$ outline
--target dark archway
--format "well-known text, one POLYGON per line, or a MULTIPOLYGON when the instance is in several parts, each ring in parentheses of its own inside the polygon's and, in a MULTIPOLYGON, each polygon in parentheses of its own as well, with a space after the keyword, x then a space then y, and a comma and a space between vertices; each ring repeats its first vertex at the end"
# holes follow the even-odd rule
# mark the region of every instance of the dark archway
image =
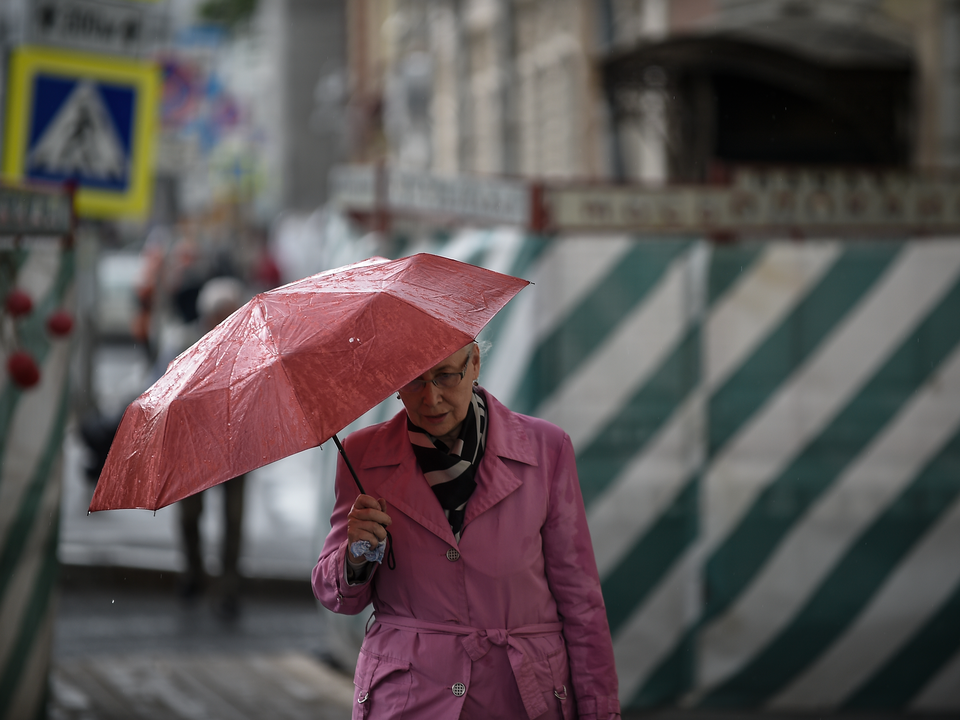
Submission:
POLYGON ((911 155, 910 122, 912 67, 903 60, 861 66, 828 64, 772 47, 724 37, 712 36, 669 40, 608 58, 604 64, 604 79, 613 114, 621 123, 637 111, 636 94, 659 84, 666 96, 670 180, 677 182, 705 181, 721 167, 744 164, 805 165, 842 165, 876 167, 905 167, 911 155))

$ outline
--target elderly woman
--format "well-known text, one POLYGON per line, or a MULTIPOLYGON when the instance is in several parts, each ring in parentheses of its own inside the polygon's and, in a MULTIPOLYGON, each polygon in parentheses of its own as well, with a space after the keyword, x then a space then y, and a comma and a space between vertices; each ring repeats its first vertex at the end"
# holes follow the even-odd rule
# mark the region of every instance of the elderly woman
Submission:
POLYGON ((313 574, 313 589, 321 604, 336 613, 357 614, 372 601, 376 614, 363 642, 355 676, 354 718, 578 718, 603 720, 620 717, 611 639, 569 437, 553 424, 511 412, 479 385, 480 352, 473 342, 404 387, 398 396, 406 409, 391 420, 351 434, 344 446, 368 493, 358 496, 343 458, 339 461, 332 526, 313 574), (395 567, 368 561, 355 543, 366 540, 373 549, 384 543, 396 558, 395 567))

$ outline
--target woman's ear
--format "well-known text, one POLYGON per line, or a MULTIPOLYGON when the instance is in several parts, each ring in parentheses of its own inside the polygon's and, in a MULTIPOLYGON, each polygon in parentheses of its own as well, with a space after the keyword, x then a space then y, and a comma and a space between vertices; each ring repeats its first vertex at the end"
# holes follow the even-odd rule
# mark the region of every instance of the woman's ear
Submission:
POLYGON ((471 354, 471 366, 475 374, 474 377, 478 377, 479 375, 481 362, 479 346, 476 342, 474 342, 471 354))

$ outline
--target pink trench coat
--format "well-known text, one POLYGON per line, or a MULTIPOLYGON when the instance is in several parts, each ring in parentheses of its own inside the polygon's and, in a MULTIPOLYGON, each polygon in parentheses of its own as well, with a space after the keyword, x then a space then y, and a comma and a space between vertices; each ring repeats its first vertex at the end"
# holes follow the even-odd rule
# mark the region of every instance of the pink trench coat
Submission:
POLYGON ((553 424, 511 412, 485 391, 489 419, 486 451, 476 477, 477 487, 467 504, 463 534, 458 546, 436 497, 417 466, 407 434, 403 410, 390 421, 350 434, 344 446, 368 494, 386 499, 397 568, 378 566, 367 584, 349 586, 345 579, 346 519, 358 492, 341 457, 336 484, 337 496, 329 534, 312 577, 315 596, 334 613, 359 614, 372 601, 376 617, 363 642, 355 677, 354 718, 420 718, 434 720, 465 718, 582 718, 586 720, 620 718, 611 639, 569 437, 553 424))

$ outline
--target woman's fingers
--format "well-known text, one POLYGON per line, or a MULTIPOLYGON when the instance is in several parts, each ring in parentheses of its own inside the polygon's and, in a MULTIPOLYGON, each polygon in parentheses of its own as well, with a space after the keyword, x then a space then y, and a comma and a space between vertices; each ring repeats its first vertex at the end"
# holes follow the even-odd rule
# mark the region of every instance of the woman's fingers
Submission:
POLYGON ((355 502, 348 516, 347 529, 348 545, 352 545, 355 541, 367 540, 373 548, 385 540, 387 535, 386 528, 392 521, 385 511, 386 505, 383 499, 379 500, 367 495, 360 495, 355 502))
POLYGON ((379 500, 367 495, 360 495, 356 500, 349 516, 361 521, 371 521, 384 526, 389 526, 393 521, 386 512, 386 504, 384 500, 379 500))
MULTIPOLYGON (((357 521, 353 526, 354 533, 358 536, 356 539, 365 539, 379 542, 386 539, 386 531, 384 527, 378 523, 367 521, 357 521)), ((348 535, 350 528, 348 525, 348 535)))

